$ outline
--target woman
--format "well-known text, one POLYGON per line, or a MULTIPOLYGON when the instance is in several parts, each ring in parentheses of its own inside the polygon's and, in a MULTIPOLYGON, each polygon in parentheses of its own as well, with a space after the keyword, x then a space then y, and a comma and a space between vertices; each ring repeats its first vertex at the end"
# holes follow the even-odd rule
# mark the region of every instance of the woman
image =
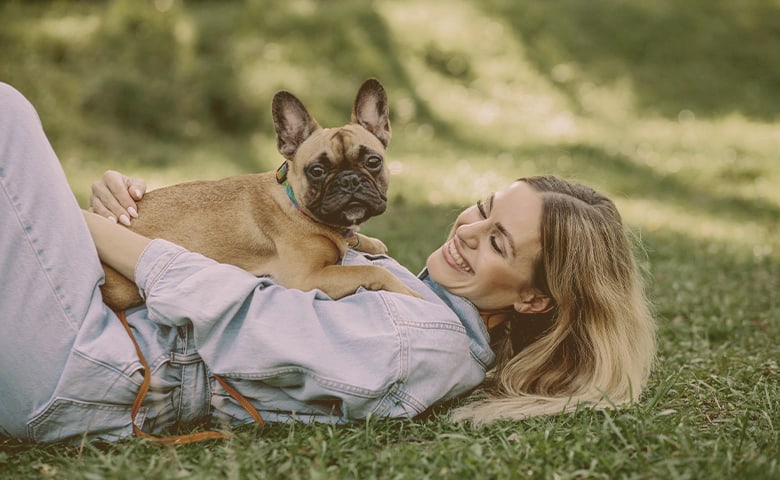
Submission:
MULTIPOLYGON (((349 251, 344 264, 382 264, 424 298, 361 290, 336 302, 319 293, 286 289, 231 266, 219 264, 165 241, 146 239, 94 213, 80 211, 31 105, 11 87, 0 84, 0 256, 6 277, 0 288, 0 426, 6 435, 46 442, 90 435, 110 439, 204 421, 238 424, 251 421, 256 408, 267 422, 295 419, 341 422, 368 417, 414 417, 435 403, 464 394, 481 384, 491 369, 492 395, 455 411, 455 417, 479 422, 569 410, 581 404, 596 406, 627 403, 639 397, 654 356, 654 327, 618 213, 611 201, 586 188, 550 176, 517 181, 460 214, 446 243, 431 254, 419 279, 391 259, 349 251), (128 330, 102 302, 98 286, 103 274, 98 257, 136 282, 147 304, 122 313, 128 330), (146 377, 152 384, 142 403, 132 407, 146 377)), ((96 186, 92 209, 126 223, 136 212, 125 193, 143 194, 143 184, 112 173, 96 186)))

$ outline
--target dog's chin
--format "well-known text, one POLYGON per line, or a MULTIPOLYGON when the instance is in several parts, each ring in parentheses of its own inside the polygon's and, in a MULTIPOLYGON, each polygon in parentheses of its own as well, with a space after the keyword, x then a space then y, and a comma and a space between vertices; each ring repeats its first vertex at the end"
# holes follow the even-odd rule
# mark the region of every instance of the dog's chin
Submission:
POLYGON ((383 213, 385 209, 385 205, 371 205, 360 202, 351 202, 338 208, 334 208, 328 211, 312 212, 324 223, 335 226, 342 227, 351 227, 359 225, 372 217, 383 213))
POLYGON ((348 206, 343 212, 343 217, 347 223, 348 221, 350 225, 357 225, 365 221, 368 217, 368 210, 365 206, 359 205, 355 205, 353 206, 348 206))

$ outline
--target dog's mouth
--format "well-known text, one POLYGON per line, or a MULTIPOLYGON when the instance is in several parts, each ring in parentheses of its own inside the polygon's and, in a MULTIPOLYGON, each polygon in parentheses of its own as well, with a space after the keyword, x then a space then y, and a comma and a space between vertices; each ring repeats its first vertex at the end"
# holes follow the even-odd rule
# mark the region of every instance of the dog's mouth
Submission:
POLYGON ((344 209, 342 213, 344 218, 348 223, 352 225, 356 225, 364 221, 367 216, 367 208, 362 204, 358 202, 350 202, 344 209))
POLYGON ((353 199, 339 206, 333 205, 331 209, 326 210, 322 208, 317 208, 313 210, 318 219, 324 223, 335 226, 342 227, 351 227, 359 225, 373 216, 380 214, 385 210, 385 203, 376 204, 353 199))

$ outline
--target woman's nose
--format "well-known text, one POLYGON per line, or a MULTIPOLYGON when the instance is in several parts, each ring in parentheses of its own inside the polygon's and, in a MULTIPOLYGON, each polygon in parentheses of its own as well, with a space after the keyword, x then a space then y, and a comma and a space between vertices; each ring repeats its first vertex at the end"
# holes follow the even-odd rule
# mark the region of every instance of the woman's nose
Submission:
POLYGON ((479 238, 484 229, 483 221, 479 221, 461 225, 456 229, 456 234, 466 247, 472 249, 476 249, 479 244, 479 238))

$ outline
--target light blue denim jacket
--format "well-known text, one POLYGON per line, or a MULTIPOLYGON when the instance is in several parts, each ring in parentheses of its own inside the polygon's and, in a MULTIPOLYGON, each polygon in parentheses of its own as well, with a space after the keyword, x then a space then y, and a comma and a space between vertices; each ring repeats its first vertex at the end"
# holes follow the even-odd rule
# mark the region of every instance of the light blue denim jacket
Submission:
MULTIPOLYGON (((346 265, 374 264, 384 266, 423 296, 423 300, 400 294, 363 290, 335 302, 320 291, 305 292, 279 287, 271 278, 259 278, 233 266, 218 263, 163 240, 153 240, 147 247, 136 266, 136 281, 146 301, 146 306, 127 312, 127 318, 153 373, 152 387, 137 422, 147 431, 156 432, 173 424, 206 418, 238 424, 252 421, 250 415, 213 380, 212 373, 220 375, 256 406, 266 421, 290 420, 343 422, 370 416, 411 418, 436 403, 461 395, 479 385, 496 357, 489 346, 489 337, 477 309, 469 302, 444 290, 424 273, 417 277, 388 256, 371 256, 349 250, 342 262, 346 265)), ((104 437, 130 435, 128 412, 107 413, 98 419, 92 411, 90 430, 104 437)), ((104 398, 103 404, 125 403, 142 377, 139 364, 131 360, 115 367, 118 373, 133 380, 120 399, 104 398)), ((43 426, 38 436, 55 433, 43 426)), ((58 418, 56 425, 68 425, 68 418, 58 418)), ((101 378, 108 383, 117 379, 101 378)))

